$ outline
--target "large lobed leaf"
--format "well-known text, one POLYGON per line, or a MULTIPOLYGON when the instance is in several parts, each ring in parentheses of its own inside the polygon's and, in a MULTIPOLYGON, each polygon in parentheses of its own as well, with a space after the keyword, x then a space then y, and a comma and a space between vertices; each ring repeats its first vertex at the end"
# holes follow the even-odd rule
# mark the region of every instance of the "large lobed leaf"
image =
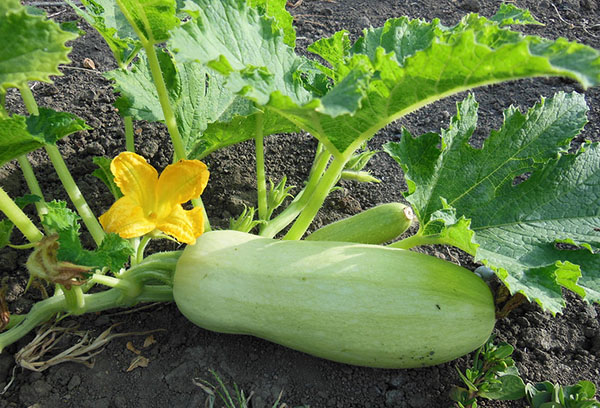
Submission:
POLYGON ((569 143, 585 125, 587 108, 583 95, 559 93, 550 99, 543 100, 524 115, 512 107, 506 110, 504 124, 500 130, 492 132, 480 150, 468 144, 477 122, 477 105, 472 95, 460 104, 450 126, 439 135, 430 133, 414 139, 406 130, 400 143, 388 143, 384 148, 404 169, 409 188, 407 195, 422 225, 418 235, 449 234, 442 229, 428 232, 427 226, 441 224, 451 230, 464 232, 438 241, 466 249, 482 261, 493 267, 512 292, 521 292, 554 313, 560 310, 564 304, 560 287, 571 289, 592 301, 600 302, 600 232, 596 229, 600 222, 600 148, 597 144, 589 145, 572 154, 568 154, 569 143), (451 209, 459 217, 470 220, 470 230, 440 215, 451 209), (568 250, 561 243, 575 245, 578 249, 568 250), (464 246, 474 232, 473 246, 464 246))
POLYGON ((75 39, 78 35, 62 30, 59 25, 43 16, 36 16, 28 14, 25 7, 21 6, 18 0, 1 0, 0 5, 0 42, 2 46, 0 50, 0 89, 23 86, 29 81, 38 81, 51 82, 51 75, 62 75, 58 68, 60 64, 66 64, 70 62, 68 55, 70 48, 65 45, 66 42, 75 39))
MULTIPOLYGON (((220 131, 218 127, 207 133, 205 131, 209 122, 219 122, 221 128, 232 126, 231 119, 240 115, 248 115, 257 111, 250 101, 229 91, 223 84, 224 78, 201 64, 193 62, 175 64, 168 52, 162 51, 157 53, 168 92, 169 100, 175 115, 179 131, 184 140, 188 158, 200 158, 217 149, 245 140, 244 133, 233 130, 226 132, 220 131)), ((108 72, 104 75, 115 82, 115 89, 120 95, 114 104, 123 116, 131 116, 139 120, 164 121, 163 113, 145 56, 142 52, 139 59, 135 62, 130 70, 120 69, 108 72)))
POLYGON ((319 65, 298 57, 284 41, 283 35, 269 22, 244 6, 244 1, 195 0, 187 3, 193 18, 171 37, 171 46, 179 61, 198 60, 228 76, 228 85, 232 91, 243 95, 272 112, 314 135, 335 155, 347 155, 388 123, 429 103, 449 95, 482 85, 528 77, 545 76, 565 76, 578 80, 585 88, 600 83, 600 54, 594 49, 562 39, 552 41, 511 31, 503 26, 507 24, 535 23, 531 15, 513 7, 504 7, 491 20, 471 13, 453 27, 445 27, 437 20, 427 22, 405 18, 389 19, 383 27, 368 30, 352 45, 344 32, 317 42, 310 49, 328 62, 329 66, 320 66, 322 74, 330 76, 330 90, 324 95, 315 92, 316 84, 303 81, 303 77, 318 78, 312 73, 319 65))

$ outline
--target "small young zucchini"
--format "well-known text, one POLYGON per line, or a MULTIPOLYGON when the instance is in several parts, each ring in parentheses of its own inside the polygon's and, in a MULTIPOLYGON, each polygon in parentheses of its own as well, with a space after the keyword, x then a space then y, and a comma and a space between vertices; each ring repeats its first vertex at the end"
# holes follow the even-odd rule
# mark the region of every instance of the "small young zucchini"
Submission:
POLYGON ((414 215, 410 207, 400 203, 388 203, 374 207, 352 216, 327 225, 315 231, 305 238, 305 240, 312 241, 327 241, 350 242, 368 244, 381 244, 392 240, 396 238, 406 231, 410 226, 414 218, 414 215))
POLYGON ((187 247, 177 263, 173 291, 175 302, 183 314, 195 324, 212 331, 252 335, 323 358, 355 365, 389 368, 406 368, 440 364, 463 355, 477 348, 487 340, 495 324, 495 309, 490 290, 483 281, 469 270, 437 258, 416 252, 370 245, 320 241, 281 241, 234 231, 212 231, 201 235, 196 244, 187 247))

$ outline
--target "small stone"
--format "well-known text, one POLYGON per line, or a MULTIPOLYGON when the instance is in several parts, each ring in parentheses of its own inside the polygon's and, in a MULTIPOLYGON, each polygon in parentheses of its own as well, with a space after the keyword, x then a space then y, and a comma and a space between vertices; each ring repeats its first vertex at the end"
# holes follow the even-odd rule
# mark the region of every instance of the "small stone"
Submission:
POLYGON ((371 22, 367 16, 361 16, 358 21, 358 24, 360 27, 367 28, 372 26, 371 22))
POLYGON ((195 364, 190 361, 186 361, 178 366, 172 370, 166 375, 164 379, 168 386, 172 391, 179 392, 189 392, 195 388, 191 380, 195 371, 195 364))
POLYGON ((120 395, 119 395, 115 397, 113 401, 115 407, 118 408, 128 408, 128 404, 126 398, 120 395))
POLYGON ((480 6, 479 1, 475 0, 463 0, 459 2, 458 7, 463 10, 470 12, 477 12, 480 10, 480 6))
POLYGON ((45 397, 49 394, 52 389, 51 385, 50 385, 43 380, 40 379, 32 384, 33 391, 35 392, 37 396, 41 398, 45 397))
POLYGON ((79 375, 76 374, 72 376, 67 386, 68 390, 71 391, 76 388, 81 384, 81 379, 79 375))
POLYGON ((105 154, 105 150, 103 146, 98 142, 92 142, 88 144, 87 144, 84 150, 84 153, 86 153, 90 155, 98 156, 102 156, 105 154))
POLYGON ((405 397, 405 395, 403 391, 399 390, 392 390, 387 392, 385 398, 385 402, 386 406, 395 407, 401 407, 406 406, 405 397))

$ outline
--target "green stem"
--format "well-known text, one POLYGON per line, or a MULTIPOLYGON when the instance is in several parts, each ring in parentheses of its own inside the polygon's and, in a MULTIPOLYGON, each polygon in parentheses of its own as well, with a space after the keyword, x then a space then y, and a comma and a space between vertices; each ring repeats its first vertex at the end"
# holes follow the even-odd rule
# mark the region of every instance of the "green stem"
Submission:
MULTIPOLYGON (((120 307, 130 307, 141 302, 168 302, 173 300, 172 288, 166 285, 145 286, 136 298, 129 298, 119 289, 112 289, 92 294, 85 294, 83 297, 85 304, 85 309, 80 313, 92 313, 120 307)), ((36 327, 49 320, 58 313, 70 311, 67 305, 66 298, 62 295, 57 295, 41 301, 34 304, 30 311, 21 321, 21 322, 10 329, 0 333, 0 353, 5 348, 23 337, 36 327)))
POLYGON ((18 88, 20 92, 26 108, 30 115, 39 115, 39 111, 38 106, 35 100, 32 92, 30 88, 26 85, 25 85, 18 88))
POLYGON ((123 291, 127 296, 132 297, 136 297, 141 291, 141 287, 133 283, 129 280, 121 279, 105 275, 99 274, 93 274, 90 280, 90 283, 99 284, 113 288, 119 289, 123 291))
MULTIPOLYGON (((97 245, 101 243, 105 235, 103 230, 98 221, 92 212, 71 175, 56 145, 45 145, 45 149, 66 191, 97 245)), ((39 110, 37 104, 29 87, 27 86, 22 86, 19 89, 28 112, 33 115, 39 115, 39 110)))
MULTIPOLYGON (((99 283, 116 286, 111 289, 91 294, 82 294, 82 308, 77 310, 76 314, 95 312, 121 307, 130 307, 141 302, 168 302, 173 301, 172 284, 172 277, 181 251, 154 254, 148 257, 140 264, 122 273, 119 278, 113 278, 95 273, 92 279, 99 283), (161 285, 151 284, 158 281, 166 283, 161 285)), ((9 330, 0 333, 0 352, 9 345, 17 341, 39 325, 50 319, 58 313, 69 312, 73 313, 64 294, 58 294, 49 298, 36 303, 25 317, 16 319, 21 321, 9 330)))
POLYGON ((255 134, 256 167, 257 185, 257 191, 258 211, 259 219, 266 221, 268 209, 267 206, 267 195, 265 171, 264 150, 263 123, 263 114, 261 113, 257 115, 255 134))
POLYGON ((41 240, 43 236, 42 232, 38 229, 28 217, 15 203, 0 186, 0 211, 4 213, 9 220, 22 232, 26 239, 33 243, 41 240))
POLYGON ((272 238, 292 222, 305 207, 319 183, 331 156, 325 149, 318 149, 309 177, 307 184, 303 190, 299 193, 288 207, 273 219, 264 224, 260 231, 261 236, 272 238))
POLYGON ((104 238, 105 234, 101 226, 86 201, 70 173, 58 149, 55 145, 46 145, 45 149, 62 183, 64 188, 78 212, 91 235, 97 246, 101 243, 104 238))
POLYGON ((9 317, 9 321, 8 325, 4 328, 4 330, 8 330, 14 327, 19 324, 25 319, 26 315, 15 315, 11 314, 9 317))
POLYGON ((123 118, 124 122, 125 136, 126 146, 126 150, 130 152, 135 152, 134 137, 133 120, 131 116, 126 116, 124 117, 123 118))
POLYGON ((35 202, 36 209, 38 214, 40 218, 48 212, 47 206, 44 200, 44 197, 32 167, 26 155, 20 155, 17 159, 29 189, 31 193, 41 198, 41 201, 35 202))
POLYGON ((137 247, 137 249, 135 257, 135 263, 136 265, 142 262, 144 255, 144 253, 145 249, 151 238, 150 236, 146 235, 141 239, 141 240, 137 247))
POLYGON ((158 96, 166 123, 172 142, 176 160, 182 159, 186 159, 186 154, 183 141, 178 129, 176 119, 169 100, 168 93, 154 45, 150 42, 142 42, 147 55, 149 65, 158 96))
MULTIPOLYGON (((174 150, 174 161, 187 158, 182 137, 177 126, 177 122, 169 100, 168 93, 164 80, 155 48, 152 44, 152 40, 148 42, 142 41, 143 46, 146 52, 150 69, 164 116, 166 125, 170 135, 174 150)), ((204 223, 204 231, 211 231, 211 226, 204 205, 200 197, 191 200, 194 206, 202 208, 204 223)))
POLYGON ((85 310, 85 303, 83 289, 79 286, 72 286, 71 289, 66 289, 64 286, 60 285, 59 286, 65 298, 69 313, 77 315, 83 313, 85 310))
POLYGON ((341 173, 348 159, 346 156, 338 156, 333 160, 321 179, 303 210, 283 239, 288 240, 297 240, 301 239, 321 207, 329 193, 338 181, 341 173))

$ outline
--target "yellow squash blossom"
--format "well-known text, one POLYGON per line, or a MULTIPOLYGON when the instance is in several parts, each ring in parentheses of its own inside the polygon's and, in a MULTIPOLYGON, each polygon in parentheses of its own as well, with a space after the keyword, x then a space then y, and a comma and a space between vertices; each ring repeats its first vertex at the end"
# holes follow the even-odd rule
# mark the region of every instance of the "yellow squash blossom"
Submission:
POLYGON ((205 164, 197 160, 181 160, 166 167, 159 177, 157 172, 143 157, 131 152, 123 152, 112 160, 111 167, 115 182, 120 188, 124 196, 117 200, 107 212, 98 218, 105 231, 117 233, 124 238, 139 237, 157 230, 169 235, 181 242, 191 244, 195 243, 197 237, 202 234, 204 222, 201 207, 190 210, 184 210, 181 204, 200 196, 208 181, 209 173, 205 164))

